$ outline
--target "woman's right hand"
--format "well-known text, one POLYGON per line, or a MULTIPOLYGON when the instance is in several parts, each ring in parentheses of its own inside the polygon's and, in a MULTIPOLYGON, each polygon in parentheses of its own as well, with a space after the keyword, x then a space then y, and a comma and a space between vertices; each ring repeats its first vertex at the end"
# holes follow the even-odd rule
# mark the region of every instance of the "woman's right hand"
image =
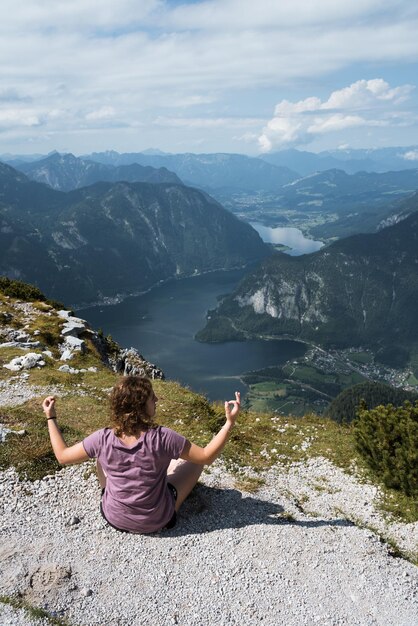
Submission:
POLYGON ((56 417, 55 402, 55 397, 53 396, 49 396, 43 400, 42 407, 44 412, 47 418, 49 418, 56 417))
POLYGON ((225 411, 226 421, 232 426, 234 426, 238 415, 240 410, 240 392, 235 392, 235 400, 225 401, 225 411), (232 404, 232 409, 231 407, 232 404))

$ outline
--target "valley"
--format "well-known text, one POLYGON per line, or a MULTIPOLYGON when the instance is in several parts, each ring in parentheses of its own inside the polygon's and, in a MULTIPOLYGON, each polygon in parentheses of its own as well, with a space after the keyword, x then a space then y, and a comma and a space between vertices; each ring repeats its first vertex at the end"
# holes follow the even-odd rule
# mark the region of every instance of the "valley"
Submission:
POLYGON ((325 412, 333 398, 349 387, 366 381, 383 383, 415 393, 418 388, 418 380, 410 367, 402 370, 389 367, 377 362, 371 350, 357 348, 350 348, 343 350, 325 350, 316 346, 310 346, 305 355, 287 363, 281 367, 268 367, 245 373, 242 378, 249 387, 245 402, 247 407, 257 411, 271 411, 279 414, 301 416, 311 413, 320 414, 325 412))
POLYGON ((328 243, 337 239, 359 233, 374 232, 388 220, 395 219, 404 213, 403 201, 418 189, 418 170, 410 170, 403 172, 392 172, 385 174, 359 173, 350 175, 340 170, 329 170, 302 178, 283 185, 279 193, 264 190, 252 192, 233 192, 222 190, 212 190, 212 195, 224 206, 246 222, 261 222, 268 226, 285 226, 299 228, 305 235, 328 243))
POLYGON ((331 399, 347 387, 365 381, 382 381, 401 388, 416 388, 418 375, 418 341, 413 320, 416 312, 416 225, 418 170, 412 167, 401 169, 404 162, 393 154, 375 156, 399 169, 389 171, 361 155, 344 159, 341 154, 317 156, 294 152, 265 159, 235 154, 119 154, 113 151, 77 157, 56 152, 37 160, 9 160, 12 167, 0 164, 1 194, 1 272, 40 286, 51 297, 90 307, 81 313, 95 325, 114 335, 124 345, 133 344, 173 377, 216 400, 226 396, 233 385, 247 393, 246 404, 253 408, 289 414, 323 413, 331 399))

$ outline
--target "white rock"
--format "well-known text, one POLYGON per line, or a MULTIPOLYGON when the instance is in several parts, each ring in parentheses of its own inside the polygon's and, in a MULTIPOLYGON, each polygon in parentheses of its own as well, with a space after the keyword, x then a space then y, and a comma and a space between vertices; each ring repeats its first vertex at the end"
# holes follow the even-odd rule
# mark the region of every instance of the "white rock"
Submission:
POLYGON ((85 353, 85 344, 84 340, 71 336, 67 336, 63 345, 63 351, 60 360, 64 361, 69 360, 73 357, 73 352, 78 352, 85 353))
POLYGON ((74 351, 79 351, 83 352, 85 348, 85 341, 76 337, 71 336, 67 336, 65 340, 65 347, 73 350, 74 351))
POLYGON ((60 358, 60 360, 65 361, 70 360, 72 359, 74 355, 72 351, 69 349, 65 349, 62 354, 60 358))
POLYGON ((74 322, 72 319, 64 324, 63 328, 60 335, 67 337, 68 336, 77 337, 86 330, 86 325, 76 318, 74 318, 74 322))
POLYGON ((58 370, 59 371, 66 373, 70 373, 72 374, 79 373, 80 370, 73 368, 68 365, 63 365, 59 367, 58 370))
POLYGON ((41 367, 45 366, 45 362, 42 355, 34 353, 29 353, 21 357, 17 357, 13 359, 9 364, 4 365, 4 367, 12 371, 19 371, 22 369, 30 369, 37 366, 41 367))
POLYGON ((24 349, 31 348, 37 348, 41 347, 41 343, 38 341, 19 342, 17 341, 11 341, 9 342, 5 342, 1 344, 0 343, 0 348, 3 348, 16 347, 24 349))
POLYGON ((24 430, 15 431, 8 428, 2 424, 0 424, 0 443, 4 443, 8 434, 11 433, 18 435, 24 435, 26 431, 24 430))
POLYGON ((90 589, 88 588, 84 588, 82 589, 81 590, 81 595, 85 597, 90 597, 93 593, 94 592, 90 589))

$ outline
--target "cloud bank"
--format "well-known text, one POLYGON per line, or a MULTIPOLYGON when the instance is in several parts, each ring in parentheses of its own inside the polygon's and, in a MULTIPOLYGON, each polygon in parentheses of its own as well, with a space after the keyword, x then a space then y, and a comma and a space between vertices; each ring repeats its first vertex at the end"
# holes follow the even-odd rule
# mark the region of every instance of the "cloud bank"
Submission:
MULTIPOLYGON (((309 93, 323 93, 323 84, 348 84, 342 76, 343 71, 356 69, 356 77, 368 75, 360 68, 366 63, 381 68, 409 67, 418 60, 418 6, 408 0, 352 0, 348 4, 329 0, 257 0, 205 0, 196 2, 160 0, 57 0, 50 2, 35 0, 2 0, 0 15, 0 139, 4 145, 36 143, 39 147, 79 149, 110 147, 134 149, 151 142, 165 149, 180 147, 183 142, 206 142, 211 148, 226 149, 234 137, 249 138, 250 118, 264 120, 256 132, 265 150, 278 139, 290 143, 303 137, 325 135, 335 129, 359 126, 373 117, 349 105, 350 98, 358 102, 362 96, 370 103, 387 105, 408 94, 399 93, 378 80, 368 81, 354 93, 353 86, 335 92, 328 102, 329 116, 325 113, 326 102, 304 97, 309 93), (273 103, 296 88, 298 102, 281 101, 282 108, 267 125, 267 115, 273 103), (306 110, 298 112, 291 107, 297 104, 306 110), (188 127, 180 120, 194 120, 188 127)), ((378 114, 376 124, 389 121, 378 114)), ((376 73, 389 81, 382 72, 376 73)))
POLYGON ((407 100, 415 86, 408 84, 392 88, 386 81, 377 78, 370 80, 359 80, 349 86, 333 92, 325 102, 316 97, 310 97, 297 102, 282 101, 276 105, 273 118, 268 122, 258 140, 261 151, 268 152, 275 148, 279 148, 311 142, 317 135, 335 132, 357 127, 381 127, 392 126, 405 123, 405 116, 399 107, 407 100))

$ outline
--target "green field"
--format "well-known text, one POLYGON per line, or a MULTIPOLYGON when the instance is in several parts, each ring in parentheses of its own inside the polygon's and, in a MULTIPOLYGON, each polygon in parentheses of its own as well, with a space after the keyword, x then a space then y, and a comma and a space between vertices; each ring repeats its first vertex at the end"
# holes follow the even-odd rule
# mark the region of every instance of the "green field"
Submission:
POLYGON ((333 372, 325 371, 303 358, 299 361, 286 364, 282 367, 272 367, 248 373, 243 377, 244 382, 250 387, 246 399, 246 405, 251 409, 257 411, 273 411, 278 414, 300 416, 310 413, 322 414, 333 398, 345 388, 367 380, 356 371, 348 372, 346 366, 341 372, 337 369, 333 372))
POLYGON ((353 352, 348 355, 348 359, 353 362, 355 363, 366 364, 373 362, 374 358, 372 354, 369 352, 353 352))

